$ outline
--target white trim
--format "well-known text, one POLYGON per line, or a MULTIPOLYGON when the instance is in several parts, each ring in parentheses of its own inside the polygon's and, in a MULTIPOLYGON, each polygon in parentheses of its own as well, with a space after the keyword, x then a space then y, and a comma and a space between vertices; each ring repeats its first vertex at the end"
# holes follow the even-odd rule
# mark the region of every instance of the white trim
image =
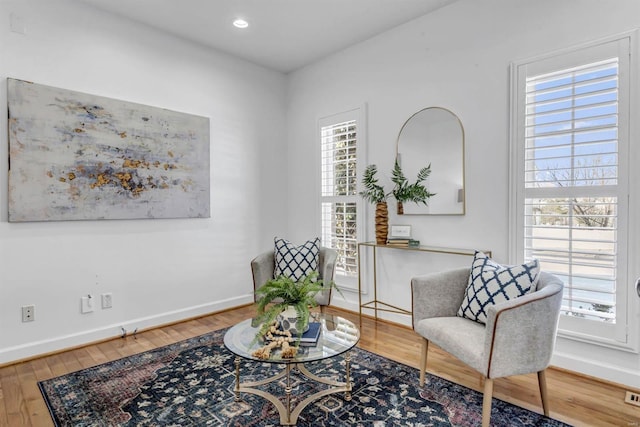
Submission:
POLYGON ((509 182, 508 231, 509 235, 508 244, 508 262, 513 265, 517 264, 519 240, 521 226, 519 223, 519 214, 522 201, 519 197, 518 189, 523 187, 524 176, 521 172, 519 165, 518 151, 517 146, 519 125, 518 121, 520 108, 518 105, 518 75, 517 77, 519 63, 513 62, 510 65, 510 97, 509 120, 510 125, 509 136, 509 182))
MULTIPOLYGON (((638 29, 529 58, 515 61, 510 64, 510 82, 509 179, 509 225, 508 254, 510 263, 515 264, 519 262, 523 252, 522 230, 524 226, 524 220, 521 209, 524 203, 524 157, 519 155, 519 143, 524 140, 524 127, 519 125, 524 122, 524 93, 518 93, 518 87, 523 81, 525 70, 551 59, 563 62, 580 55, 583 51, 589 54, 594 50, 607 49, 614 43, 619 45, 626 38, 629 42, 630 61, 620 55, 622 67, 620 73, 627 73, 628 91, 620 91, 620 102, 628 101, 629 116, 620 118, 621 125, 619 131, 627 139, 619 148, 619 156, 630 161, 629 166, 622 165, 619 170, 620 192, 628 189, 629 199, 618 198, 619 213, 624 221, 619 224, 618 264, 627 268, 623 271, 619 271, 617 300, 618 304, 618 326, 608 325, 610 329, 615 329, 617 336, 589 336, 583 331, 564 329, 577 319, 561 319, 559 335, 568 339, 591 343, 624 351, 639 352, 640 328, 636 319, 640 311, 640 303, 634 298, 635 292, 630 292, 636 277, 640 274, 640 265, 631 263, 638 259, 640 232, 640 228, 633 219, 640 210, 640 192, 636 187, 630 184, 640 179, 639 173, 631 165, 640 163, 640 148, 632 146, 638 139, 637 121, 638 101, 638 54, 640 50, 638 43, 638 29)), ((600 330, 607 325, 598 325, 600 330)), ((528 189, 528 193, 534 192, 528 189)))
MULTIPOLYGON (((627 260, 628 296, 627 317, 629 344, 636 353, 640 353, 640 324, 638 320, 640 316, 640 298, 635 289, 635 283, 640 277, 640 223, 637 219, 640 214, 640 186, 636 184, 640 181, 640 168, 636 167, 640 162, 640 111, 640 29, 628 33, 630 38, 630 62, 629 115, 628 119, 630 144, 629 149, 629 165, 635 165, 628 169, 628 180, 629 196, 628 205, 627 260)), ((637 379, 636 384, 640 384, 637 379)))
MULTIPOLYGON (((356 119, 357 129, 357 158, 356 173, 358 178, 355 198, 357 209, 357 232, 356 244, 364 239, 367 234, 367 206, 359 195, 360 189, 360 178, 365 170, 367 147, 367 104, 364 103, 357 107, 347 109, 337 113, 322 115, 316 118, 315 142, 316 146, 314 150, 315 156, 315 190, 316 194, 315 227, 318 235, 322 235, 320 211, 323 201, 327 201, 328 197, 323 197, 320 190, 322 182, 322 172, 321 168, 322 150, 321 130, 324 126, 356 119)), ((358 293, 357 276, 352 277, 336 275, 335 280, 342 291, 358 293)))
POLYGON ((560 368, 565 369, 572 372, 576 372, 593 377, 597 380, 602 379, 620 384, 621 386, 628 385, 636 387, 640 387, 640 372, 636 369, 628 369, 600 360, 595 363, 593 359, 589 359, 571 354, 555 351, 551 360, 551 365, 560 368))
POLYGON ((612 42, 625 38, 630 38, 632 45, 632 53, 639 53, 637 48, 633 49, 634 42, 637 38, 640 30, 631 30, 590 41, 558 49, 531 57, 518 59, 511 62, 511 66, 515 65, 519 66, 527 63, 539 61, 556 56, 562 56, 579 50, 612 42))

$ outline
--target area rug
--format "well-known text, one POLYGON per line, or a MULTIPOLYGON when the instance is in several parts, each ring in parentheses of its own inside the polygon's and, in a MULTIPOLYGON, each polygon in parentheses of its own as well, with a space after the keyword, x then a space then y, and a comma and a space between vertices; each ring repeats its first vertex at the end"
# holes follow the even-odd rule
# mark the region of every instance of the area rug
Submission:
MULTIPOLYGON (((56 426, 279 426, 279 416, 272 403, 258 396, 242 393, 240 402, 234 399, 234 356, 223 346, 224 329, 174 344, 41 382, 39 386, 56 426)), ((346 402, 341 394, 327 395, 305 408, 298 419, 298 426, 437 426, 479 426, 481 422, 482 394, 429 374, 424 386, 420 388, 418 370, 358 348, 352 351, 351 371, 353 382, 352 401, 346 402)), ((565 424, 494 398, 491 421, 493 426, 561 426, 565 424)), ((328 360, 306 364, 311 372, 343 381, 344 359, 339 356, 328 360)), ((246 382, 273 376, 278 367, 267 363, 244 361, 241 365, 241 379, 246 382)), ((293 406, 305 396, 325 387, 293 374, 293 406)), ((284 398, 284 384, 273 383, 261 387, 284 398)))

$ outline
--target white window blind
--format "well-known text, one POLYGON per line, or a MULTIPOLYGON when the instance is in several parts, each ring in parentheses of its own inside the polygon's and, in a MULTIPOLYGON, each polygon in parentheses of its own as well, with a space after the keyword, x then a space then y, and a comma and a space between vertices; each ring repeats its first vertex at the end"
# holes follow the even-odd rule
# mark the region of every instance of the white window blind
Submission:
POLYGON ((610 322, 616 322, 617 206, 618 158, 618 57, 527 78, 526 87, 525 188, 543 191, 526 191, 525 206, 525 259, 538 258, 545 269, 559 275, 565 282, 566 289, 563 308, 565 314, 610 322))
POLYGON ((356 124, 355 120, 345 122, 321 127, 322 149, 322 196, 351 196, 357 194, 357 164, 356 147, 357 139, 356 124))
POLYGON ((512 136, 513 152, 511 169, 513 182, 511 189, 512 208, 513 261, 540 260, 542 269, 558 276, 565 284, 560 330, 562 335, 618 347, 629 348, 627 295, 629 188, 628 183, 630 63, 630 36, 513 64, 512 84, 514 90, 512 136))
POLYGON ((356 120, 347 120, 320 126, 321 140, 321 237, 322 245, 335 249, 338 253, 338 261, 336 267, 336 274, 351 277, 357 277, 358 207, 357 184, 358 177, 357 146, 358 134, 356 120))

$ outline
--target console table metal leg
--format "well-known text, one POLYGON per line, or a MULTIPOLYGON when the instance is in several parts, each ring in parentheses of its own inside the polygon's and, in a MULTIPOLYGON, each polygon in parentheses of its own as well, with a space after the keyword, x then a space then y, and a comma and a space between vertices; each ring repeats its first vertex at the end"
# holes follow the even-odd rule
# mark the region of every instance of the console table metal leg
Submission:
POLYGON ((378 309, 377 286, 377 262, 376 258, 377 252, 377 247, 373 246, 373 285, 374 301, 374 305, 375 319, 377 322, 378 318, 378 309))
POLYGON ((359 327, 362 328, 362 283, 361 276, 362 278, 361 261, 361 244, 358 244, 357 249, 357 257, 358 279, 358 288, 359 310, 359 327))

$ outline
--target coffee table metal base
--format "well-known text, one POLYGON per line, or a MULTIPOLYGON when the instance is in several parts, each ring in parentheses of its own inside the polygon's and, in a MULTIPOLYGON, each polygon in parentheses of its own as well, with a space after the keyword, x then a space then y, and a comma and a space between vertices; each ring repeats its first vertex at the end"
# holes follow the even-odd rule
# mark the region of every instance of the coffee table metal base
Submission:
POLYGON ((303 363, 287 363, 284 370, 272 377, 260 381, 240 383, 240 357, 235 357, 235 378, 236 376, 235 389, 236 401, 240 400, 240 392, 248 393, 260 396, 270 401, 275 406, 279 413, 281 425, 292 426, 296 425, 298 417, 305 407, 321 397, 332 394, 344 392, 346 401, 350 401, 352 386, 350 378, 350 352, 345 353, 345 382, 340 382, 318 376, 308 371, 305 367, 303 363), (314 381, 332 386, 331 387, 317 392, 309 396, 300 402, 295 408, 291 409, 291 399, 292 391, 290 374, 292 368, 296 368, 301 373, 308 378, 314 381), (285 391, 285 401, 284 403, 274 395, 268 392, 253 387, 255 387, 276 381, 284 377, 286 382, 285 391))

